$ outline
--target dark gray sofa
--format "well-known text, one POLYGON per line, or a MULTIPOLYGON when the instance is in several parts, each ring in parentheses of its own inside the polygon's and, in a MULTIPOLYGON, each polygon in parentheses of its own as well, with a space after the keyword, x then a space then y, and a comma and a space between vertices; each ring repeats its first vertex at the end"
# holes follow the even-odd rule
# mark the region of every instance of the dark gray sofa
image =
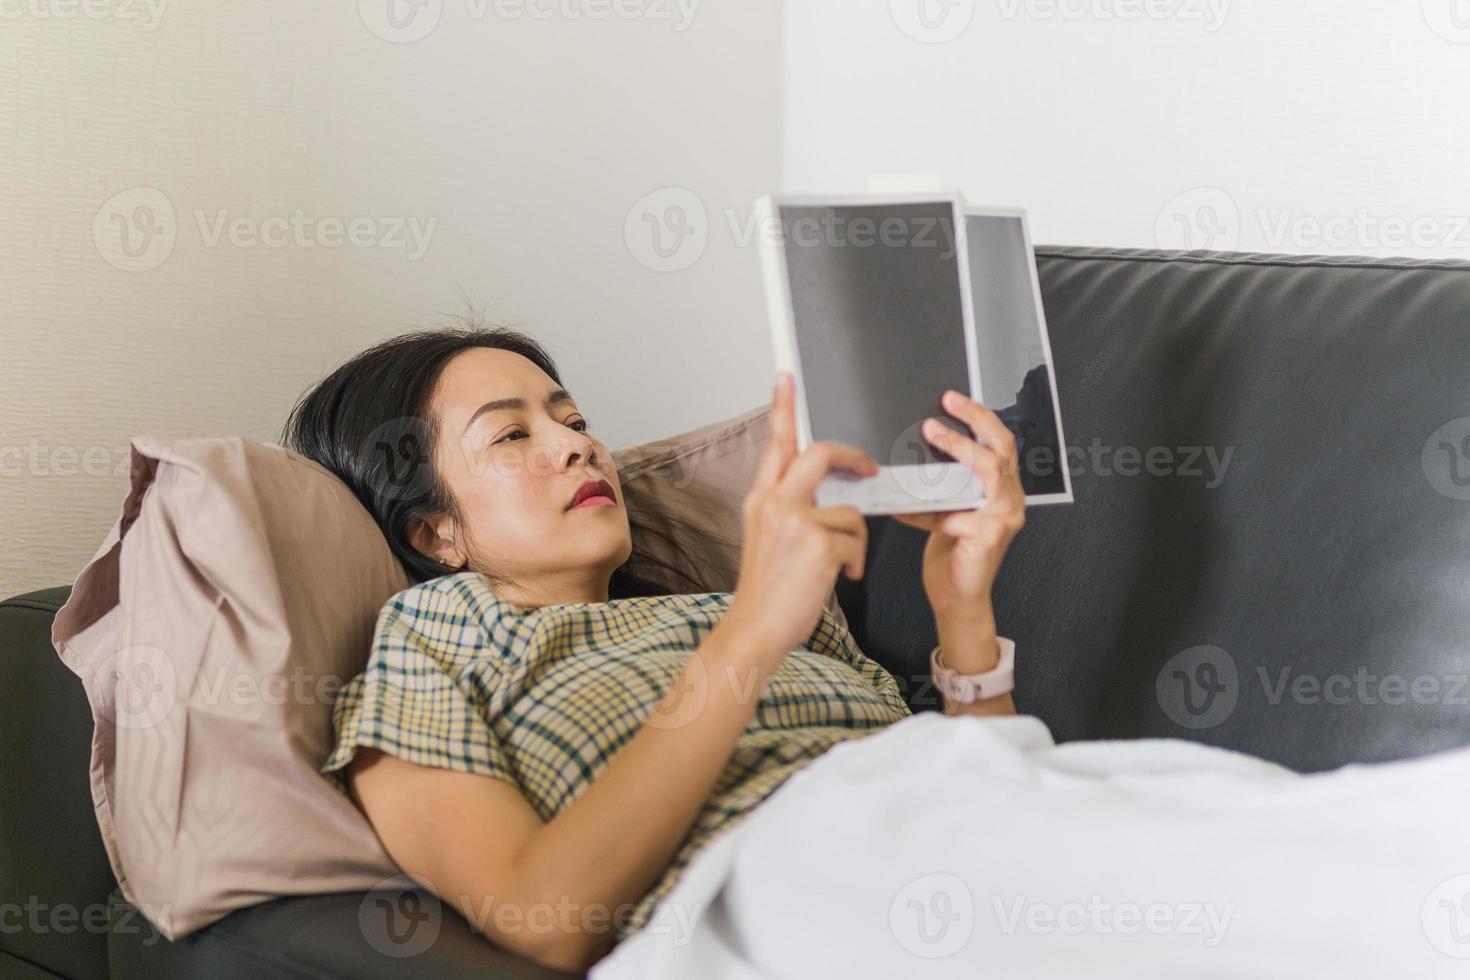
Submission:
MULTIPOLYGON (((1045 248, 1038 252, 1078 503, 1033 511, 1003 570, 996 600, 1002 629, 1018 641, 1018 707, 1045 720, 1059 740, 1173 735, 1243 750, 1304 770, 1404 757, 1470 743, 1470 328, 1470 264, 1045 248)), ((520 978, 565 976, 497 951, 448 910, 426 951, 400 958, 356 893, 285 899, 246 909, 178 943, 167 943, 116 895, 87 792, 90 717, 80 685, 49 646, 50 621, 69 591, 60 586, 0 603, 0 924, 0 978, 147 978, 520 978)), ((871 519, 868 575, 838 588, 859 645, 898 676, 918 710, 937 705, 922 666, 934 638, 918 575, 923 535, 885 518, 871 519)))

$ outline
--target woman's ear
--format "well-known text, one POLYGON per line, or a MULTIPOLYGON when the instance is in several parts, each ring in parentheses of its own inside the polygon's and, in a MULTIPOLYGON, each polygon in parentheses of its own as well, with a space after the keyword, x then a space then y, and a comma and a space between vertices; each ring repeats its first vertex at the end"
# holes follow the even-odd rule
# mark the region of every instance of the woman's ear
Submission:
POLYGON ((416 550, 434 560, 448 569, 456 569, 463 566, 464 560, 454 540, 452 521, 444 514, 431 519, 416 518, 409 523, 408 534, 409 542, 416 550))

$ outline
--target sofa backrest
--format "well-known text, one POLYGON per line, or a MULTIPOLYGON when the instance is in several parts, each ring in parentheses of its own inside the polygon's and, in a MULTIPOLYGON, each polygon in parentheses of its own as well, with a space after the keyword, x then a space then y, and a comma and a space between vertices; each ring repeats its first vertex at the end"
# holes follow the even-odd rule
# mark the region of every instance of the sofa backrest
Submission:
MULTIPOLYGON (((1076 499, 1072 506, 1033 509, 1002 570, 996 597, 1000 630, 1017 641, 1017 708, 1045 719, 1058 739, 1179 736, 1242 750, 1303 770, 1411 756, 1470 742, 1470 263, 1042 248, 1038 258, 1076 499)), ((909 683, 911 700, 936 703, 920 677, 935 634, 919 578, 924 533, 881 517, 870 519, 870 553, 865 580, 838 586, 858 645, 909 683)))

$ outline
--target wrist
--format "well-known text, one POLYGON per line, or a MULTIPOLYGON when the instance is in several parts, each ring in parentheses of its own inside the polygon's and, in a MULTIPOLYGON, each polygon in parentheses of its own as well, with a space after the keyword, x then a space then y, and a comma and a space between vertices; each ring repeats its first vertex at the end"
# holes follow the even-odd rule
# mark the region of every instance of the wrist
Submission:
POLYGON ((944 698, 944 710, 948 713, 1006 713, 1004 706, 996 710, 991 707, 977 708, 978 704, 1010 702, 1010 693, 1014 687, 1014 642, 1000 637, 998 662, 991 669, 976 673, 958 671, 943 661, 940 648, 936 646, 930 654, 931 673, 936 687, 944 698))
POLYGON ((1000 648, 995 620, 987 605, 979 614, 960 618, 952 617, 936 618, 936 632, 944 663, 955 671, 966 674, 986 672, 994 668, 1000 660, 1000 648))

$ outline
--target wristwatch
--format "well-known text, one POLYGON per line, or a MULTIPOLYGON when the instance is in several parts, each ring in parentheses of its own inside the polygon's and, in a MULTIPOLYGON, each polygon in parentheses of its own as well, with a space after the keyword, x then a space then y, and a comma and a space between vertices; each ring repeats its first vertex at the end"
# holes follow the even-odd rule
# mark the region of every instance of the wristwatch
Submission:
POLYGON ((936 687, 947 701, 965 704, 969 704, 1008 693, 1014 689, 1014 642, 1007 637, 997 637, 1000 653, 996 666, 989 671, 975 674, 962 674, 947 666, 940 660, 940 648, 936 646, 929 657, 932 677, 936 687))

